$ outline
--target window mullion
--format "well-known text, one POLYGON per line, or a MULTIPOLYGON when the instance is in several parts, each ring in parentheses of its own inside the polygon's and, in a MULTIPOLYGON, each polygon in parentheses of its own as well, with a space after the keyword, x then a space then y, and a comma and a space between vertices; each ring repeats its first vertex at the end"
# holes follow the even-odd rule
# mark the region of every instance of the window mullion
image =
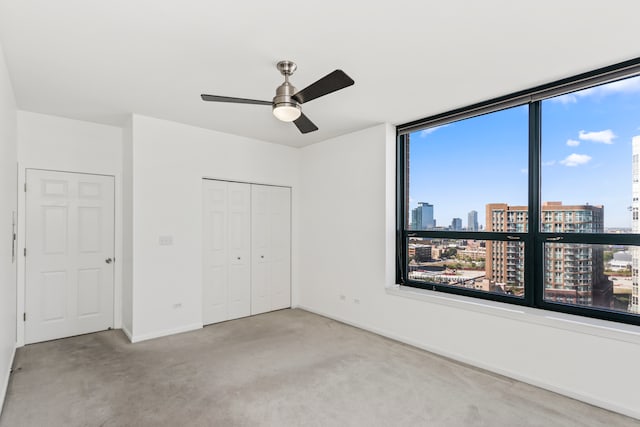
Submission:
POLYGON ((537 305, 542 298, 544 292, 543 285, 543 270, 544 266, 542 246, 542 241, 540 237, 540 188, 541 182, 540 178, 541 164, 541 101, 529 103, 529 163, 528 170, 529 174, 528 227, 529 232, 525 249, 525 261, 527 276, 525 283, 525 298, 529 306, 537 305))
POLYGON ((408 184, 406 181, 406 174, 408 170, 408 165, 406 159, 406 148, 408 144, 409 135, 398 135, 396 143, 397 144, 396 151, 396 284, 404 284, 407 271, 406 261, 407 257, 407 248, 406 230, 408 210, 406 206, 408 202, 407 198, 406 189, 408 184))

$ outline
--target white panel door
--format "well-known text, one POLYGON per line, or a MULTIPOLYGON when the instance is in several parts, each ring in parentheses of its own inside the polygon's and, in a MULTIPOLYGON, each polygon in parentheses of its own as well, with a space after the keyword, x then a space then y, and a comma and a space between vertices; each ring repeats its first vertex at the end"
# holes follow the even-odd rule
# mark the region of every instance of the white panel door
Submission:
POLYGON ((252 185, 252 272, 251 313, 256 314, 291 307, 291 281, 290 277, 291 255, 291 197, 290 188, 258 185, 252 185))
POLYGON ((251 191, 252 205, 251 219, 252 223, 252 247, 251 314, 257 314, 266 312, 271 310, 269 278, 270 280, 270 245, 271 231, 269 213, 269 199, 270 187, 259 185, 252 185, 251 191))
POLYGON ((277 310, 290 307, 291 303, 291 197, 290 188, 278 187, 271 187, 270 192, 270 212, 271 234, 270 262, 271 268, 270 292, 271 298, 271 310, 277 310))
POLYGON ((27 170, 26 181, 26 255, 25 316, 25 343, 31 343, 103 330, 113 326, 114 290, 114 178, 110 176, 93 175, 39 170, 27 170))
POLYGON ((203 323, 208 324, 227 320, 227 301, 228 297, 227 284, 227 261, 228 257, 227 240, 227 182, 203 180, 204 218, 203 230, 204 234, 203 281, 203 323))
POLYGON ((249 184, 210 180, 203 180, 204 236, 203 255, 203 323, 208 324, 250 315, 250 198, 250 188, 249 184))
POLYGON ((251 267, 250 257, 251 233, 250 211, 251 207, 251 197, 249 184, 237 183, 228 183, 229 188, 228 195, 229 218, 228 231, 228 245, 229 249, 228 270, 228 288, 229 292, 228 303, 228 319, 232 319, 249 316, 251 304, 251 275, 250 271, 251 267))

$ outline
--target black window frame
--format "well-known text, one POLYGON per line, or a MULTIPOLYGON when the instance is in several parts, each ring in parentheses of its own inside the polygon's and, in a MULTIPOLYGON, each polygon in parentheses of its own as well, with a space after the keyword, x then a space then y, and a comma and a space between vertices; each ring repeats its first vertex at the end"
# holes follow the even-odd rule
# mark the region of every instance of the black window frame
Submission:
POLYGON ((634 76, 640 76, 640 57, 528 89, 396 126, 396 284, 511 304, 635 325, 640 325, 640 314, 627 313, 599 307, 574 305, 545 300, 543 276, 544 260, 544 244, 561 239, 560 243, 573 243, 640 246, 640 234, 546 232, 540 231, 541 199, 541 140, 542 100, 634 76), (529 105, 528 132, 528 232, 447 231, 433 230, 409 230, 408 189, 407 185, 408 173, 406 158, 408 143, 408 135, 412 132, 487 114, 522 105, 529 105), (525 248, 525 296, 521 297, 441 284, 408 280, 408 243, 410 237, 427 238, 463 239, 524 242, 525 248))

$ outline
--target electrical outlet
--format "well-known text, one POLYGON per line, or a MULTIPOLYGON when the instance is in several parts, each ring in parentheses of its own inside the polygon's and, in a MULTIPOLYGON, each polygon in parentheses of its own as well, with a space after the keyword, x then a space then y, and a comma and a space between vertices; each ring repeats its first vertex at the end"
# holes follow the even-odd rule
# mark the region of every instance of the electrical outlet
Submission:
POLYGON ((354 304, 360 304, 360 299, 354 298, 356 299, 353 299, 354 304))
POLYGON ((341 301, 345 301, 346 300, 346 296, 344 295, 340 295, 339 297, 341 301))
POLYGON ((173 237, 171 236, 159 236, 159 237, 158 241, 160 246, 169 246, 173 244, 173 237))
POLYGON ((178 309, 182 307, 182 304, 180 303, 175 303, 174 305, 173 303, 173 308, 176 309, 178 309))

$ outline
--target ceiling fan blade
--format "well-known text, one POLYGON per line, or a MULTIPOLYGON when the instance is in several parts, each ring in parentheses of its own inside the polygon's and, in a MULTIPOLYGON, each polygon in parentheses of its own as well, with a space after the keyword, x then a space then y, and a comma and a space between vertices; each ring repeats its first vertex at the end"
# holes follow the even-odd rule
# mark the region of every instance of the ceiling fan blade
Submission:
POLYGON ((203 101, 223 102, 234 103, 248 104, 267 105, 271 106, 273 102, 267 101, 257 100, 241 98, 221 96, 202 94, 201 93, 201 97, 203 101))
POLYGON ((303 113, 301 113, 300 117, 294 121, 294 123, 301 133, 305 134, 311 132, 318 130, 318 127, 303 113))
POLYGON ((345 73, 341 70, 336 70, 315 82, 293 95, 293 98, 300 103, 304 103, 344 88, 353 85, 354 81, 345 73))

